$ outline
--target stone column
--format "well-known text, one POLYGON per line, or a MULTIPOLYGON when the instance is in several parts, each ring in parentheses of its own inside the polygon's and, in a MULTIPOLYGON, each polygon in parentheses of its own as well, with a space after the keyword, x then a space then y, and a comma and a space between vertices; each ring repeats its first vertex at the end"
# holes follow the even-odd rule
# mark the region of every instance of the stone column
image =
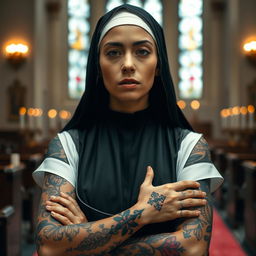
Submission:
POLYGON ((241 90, 240 77, 241 74, 240 67, 240 19, 239 10, 241 1, 237 0, 228 0, 227 3, 226 30, 225 47, 225 51, 227 52, 227 56, 225 56, 226 61, 225 64, 226 83, 228 90, 228 97, 229 105, 231 106, 240 105, 240 88, 241 90))
POLYGON ((66 71, 62 68, 63 62, 61 56, 65 53, 61 51, 64 43, 65 45, 65 41, 63 42, 61 35, 61 28, 62 30, 60 12, 63 2, 56 0, 48 0, 45 5, 47 14, 48 24, 47 22, 48 30, 48 45, 47 43, 48 51, 48 60, 47 64, 48 68, 48 79, 49 77, 48 86, 49 108, 53 108, 58 109, 61 107, 63 93, 66 89, 66 84, 63 84, 61 77, 65 75, 64 72, 66 71))
POLYGON ((45 1, 39 0, 35 0, 35 16, 34 36, 35 34, 34 43, 34 50, 33 48, 35 58, 34 63, 34 89, 33 93, 34 95, 32 103, 34 107, 42 108, 43 112, 43 118, 39 122, 39 126, 41 127, 42 133, 37 135, 36 139, 39 140, 43 139, 47 137, 47 122, 46 124, 47 119, 45 118, 46 112, 48 94, 47 87, 47 34, 46 21, 47 19, 45 11, 45 1))
POLYGON ((218 106, 223 106, 222 100, 227 100, 225 91, 224 83, 222 78, 223 76, 222 72, 223 68, 222 60, 223 40, 222 36, 223 32, 223 16, 226 9, 225 2, 222 0, 212 0, 209 7, 208 18, 208 27, 204 29, 205 40, 207 47, 207 51, 205 51, 205 67, 206 71, 204 75, 204 85, 207 92, 207 100, 208 106, 212 111, 213 134, 214 137, 221 137, 220 117, 219 113, 221 108, 218 106))

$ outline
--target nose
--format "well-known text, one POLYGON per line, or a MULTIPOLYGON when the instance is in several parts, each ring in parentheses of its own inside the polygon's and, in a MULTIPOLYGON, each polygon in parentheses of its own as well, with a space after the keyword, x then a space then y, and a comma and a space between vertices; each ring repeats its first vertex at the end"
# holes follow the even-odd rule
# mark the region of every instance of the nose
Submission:
POLYGON ((122 65, 121 69, 124 74, 134 73, 135 69, 135 67, 133 57, 131 53, 126 53, 124 56, 122 65))

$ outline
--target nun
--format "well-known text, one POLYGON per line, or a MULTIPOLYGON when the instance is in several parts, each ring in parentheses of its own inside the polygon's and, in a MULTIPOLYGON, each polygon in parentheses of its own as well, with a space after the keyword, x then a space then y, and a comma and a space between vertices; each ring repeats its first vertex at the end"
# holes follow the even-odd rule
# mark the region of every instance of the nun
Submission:
POLYGON ((195 133, 177 105, 174 87, 170 72, 163 30, 150 14, 138 7, 125 4, 110 11, 99 19, 91 43, 88 59, 85 91, 70 122, 57 135, 50 143, 44 160, 32 175, 42 191, 37 223, 36 238, 37 250, 39 255, 173 255, 208 255, 212 226, 212 208, 211 195, 222 183, 223 179, 211 161, 207 143, 201 134, 195 133))

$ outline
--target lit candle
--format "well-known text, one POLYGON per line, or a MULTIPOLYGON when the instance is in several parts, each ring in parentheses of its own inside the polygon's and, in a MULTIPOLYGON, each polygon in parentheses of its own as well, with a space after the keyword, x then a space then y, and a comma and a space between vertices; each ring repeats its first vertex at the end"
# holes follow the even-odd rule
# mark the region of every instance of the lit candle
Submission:
POLYGON ((28 127, 31 131, 32 130, 35 128, 34 118, 34 114, 35 112, 34 108, 29 108, 27 113, 28 115, 28 127))
POLYGON ((57 127, 57 111, 55 109, 51 109, 48 111, 49 123, 49 127, 51 130, 55 130, 57 127))
POLYGON ((248 112, 246 107, 244 106, 243 105, 240 109, 241 117, 241 129, 246 129, 247 125, 247 114, 248 112))
POLYGON ((223 109, 223 111, 222 109, 220 113, 221 119, 221 127, 224 129, 228 128, 228 113, 227 109, 223 109))
POLYGON ((226 123, 227 127, 225 128, 231 128, 231 112, 229 108, 227 108, 226 110, 225 108, 226 114, 226 122, 227 124, 226 123))
POLYGON ((248 127, 249 129, 253 129, 254 127, 254 119, 255 107, 253 105, 249 105, 247 108, 249 116, 248 119, 249 117, 248 123, 248 127))
POLYGON ((36 108, 35 111, 35 115, 34 113, 35 119, 35 125, 36 129, 41 130, 42 128, 42 124, 43 126, 42 121, 43 123, 42 116, 43 112, 41 108, 36 108))
POLYGON ((232 122, 234 122, 233 127, 235 128, 239 128, 240 124, 240 119, 239 121, 240 115, 239 116, 240 112, 240 108, 237 106, 236 106, 232 108, 233 118, 234 121, 232 122))
POLYGON ((177 102, 177 106, 178 105, 180 109, 184 110, 186 107, 186 102, 182 100, 180 100, 177 102))
POLYGON ((200 102, 197 100, 193 100, 190 104, 191 107, 193 111, 193 116, 192 118, 193 122, 197 122, 198 121, 197 112, 200 107, 200 102))
POLYGON ((65 125, 67 121, 69 113, 68 115, 68 111, 64 110, 61 110, 59 113, 60 120, 61 126, 62 129, 65 125))
POLYGON ((25 129, 25 119, 26 109, 25 107, 21 107, 19 110, 19 119, 20 129, 23 129, 21 130, 25 129))

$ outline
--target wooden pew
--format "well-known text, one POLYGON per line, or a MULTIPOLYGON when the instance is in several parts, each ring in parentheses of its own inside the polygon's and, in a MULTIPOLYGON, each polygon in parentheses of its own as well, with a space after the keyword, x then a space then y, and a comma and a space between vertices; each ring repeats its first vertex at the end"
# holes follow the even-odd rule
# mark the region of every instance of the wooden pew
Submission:
POLYGON ((34 181, 32 177, 32 174, 35 169, 41 164, 43 157, 41 154, 33 154, 25 157, 22 153, 21 158, 24 163, 25 161, 26 167, 23 173, 22 182, 24 188, 23 207, 23 219, 24 221, 28 221, 30 225, 29 227, 29 231, 28 236, 27 238, 28 242, 33 242, 34 238, 34 233, 36 226, 37 217, 38 209, 40 201, 41 190, 34 181))
POLYGON ((15 211, 14 212, 14 207, 9 205, 1 209, 0 210, 0 255, 11 256, 15 255, 19 255, 19 248, 16 247, 18 246, 16 243, 15 237, 13 234, 13 230, 15 230, 15 225, 14 227, 15 222, 13 220, 14 215, 15 211))
POLYGON ((237 147, 226 145, 224 145, 211 150, 214 152, 214 162, 213 162, 220 173, 224 178, 225 179, 223 185, 214 193, 214 197, 216 202, 217 207, 221 208, 219 209, 224 209, 226 205, 227 201, 227 196, 228 184, 226 181, 227 160, 227 154, 230 153, 244 153, 251 152, 251 149, 250 149, 246 147, 237 147))
POLYGON ((256 255, 256 161, 246 161, 243 163, 243 167, 245 172, 245 180, 246 184, 245 191, 245 202, 244 215, 245 237, 244 244, 249 248, 252 253, 251 255, 256 255))
POLYGON ((12 235, 12 240, 15 246, 7 245, 14 248, 11 248, 13 256, 20 255, 21 249, 21 230, 22 208, 21 183, 22 183, 22 172, 24 169, 24 165, 21 164, 15 168, 11 166, 0 166, 0 186, 1 190, 0 209, 4 208, 8 205, 13 205, 14 211, 11 221, 12 221, 12 229, 11 231, 12 235))
MULTIPOLYGON (((25 164, 24 169, 22 173, 22 181, 21 185, 22 193, 22 220, 29 223, 29 229, 27 238, 28 242, 33 242, 33 235, 36 225, 36 220, 38 209, 40 198, 41 191, 39 187, 35 183, 32 177, 33 172, 41 163, 43 158, 42 154, 36 153, 38 154, 32 154, 24 153, 20 155, 21 162, 25 164)), ((0 163, 9 164, 10 160, 10 155, 4 154, 0 154, 0 163)))
POLYGON ((225 182, 228 184, 227 189, 227 197, 226 204, 225 208, 227 213, 227 220, 229 224, 232 228, 236 228, 243 223, 244 217, 244 187, 246 186, 245 179, 245 173, 242 164, 244 160, 256 160, 256 153, 227 153, 226 155, 227 163, 226 178, 225 182))

